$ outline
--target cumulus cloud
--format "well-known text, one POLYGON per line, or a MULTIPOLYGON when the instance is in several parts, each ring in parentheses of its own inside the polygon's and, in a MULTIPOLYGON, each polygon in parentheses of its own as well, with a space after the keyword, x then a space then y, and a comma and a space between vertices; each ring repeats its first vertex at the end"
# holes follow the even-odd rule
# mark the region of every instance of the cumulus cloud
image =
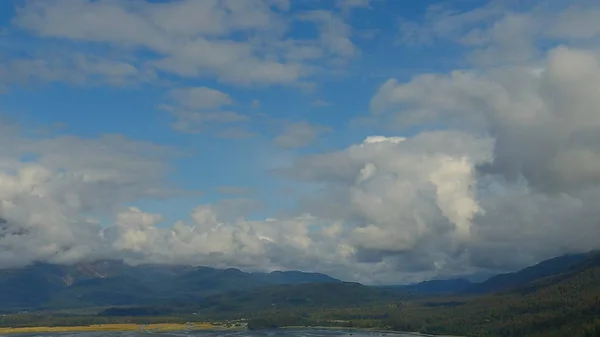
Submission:
MULTIPOLYGON (((419 74, 405 83, 392 78, 381 86, 371 101, 371 112, 401 130, 418 127, 454 129, 474 135, 488 137, 492 141, 488 159, 472 166, 478 196, 475 200, 478 210, 470 220, 470 238, 464 248, 465 265, 504 269, 518 268, 551 256, 600 248, 590 237, 598 236, 598 212, 595 206, 600 195, 600 182, 598 174, 600 148, 597 137, 600 131, 597 90, 600 86, 600 56, 596 49, 571 46, 566 42, 550 49, 540 58, 533 54, 520 60, 510 60, 500 57, 505 63, 501 66, 454 70, 448 73, 419 74)), ((559 21, 574 8, 569 8, 554 18, 559 21)), ((580 34, 576 37, 583 40, 593 35, 580 34)), ((574 34, 565 32, 564 38, 573 38, 574 34)), ((578 31, 573 27, 583 23, 574 23, 569 28, 578 31)), ((455 205, 451 209, 461 209, 455 205)), ((531 16, 537 18, 535 11, 531 16)))
MULTIPOLYGON (((553 254, 595 248, 598 231, 596 203, 600 195, 597 187, 574 193, 549 194, 533 190, 523 181, 511 182, 498 175, 479 172, 478 167, 493 162, 494 138, 457 131, 431 131, 408 137, 373 136, 344 150, 303 157, 281 172, 292 178, 320 185, 321 193, 304 202, 304 214, 248 221, 244 216, 260 205, 249 199, 233 199, 214 204, 200 205, 191 211, 189 218, 172 224, 162 224, 162 215, 122 206, 133 200, 167 193, 156 183, 163 181, 164 163, 145 156, 145 149, 157 154, 153 145, 124 140, 98 140, 68 139, 73 148, 92 149, 96 146, 105 150, 97 159, 84 157, 72 160, 59 155, 47 157, 41 151, 36 161, 20 162, 19 149, 2 153, 2 189, 0 215, 5 220, 0 227, 0 245, 4 248, 0 260, 4 267, 39 261, 67 263, 96 258, 123 258, 129 263, 185 263, 218 267, 237 267, 250 270, 298 269, 325 272, 338 277, 370 283, 391 283, 415 281, 437 276, 451 276, 486 271, 508 270, 553 254), (89 218, 93 210, 114 210, 114 220, 103 226, 89 218), (109 158, 119 158, 117 170, 109 158), (138 163, 144 161, 143 176, 138 163)), ((39 151, 57 148, 30 141, 26 149, 39 151)), ((44 140, 56 144, 59 140, 44 140)), ((88 157, 95 152, 86 150, 88 157)))
POLYGON ((600 161, 595 134, 600 131, 600 116, 597 112, 598 97, 595 93, 600 84, 600 73, 597 54, 591 51, 562 47, 557 47, 549 52, 542 68, 511 67, 507 69, 486 71, 458 71, 448 74, 431 74, 421 75, 406 83, 399 83, 392 79, 382 86, 372 102, 373 110, 380 112, 391 111, 394 119, 399 125, 426 124, 442 119, 479 126, 480 132, 487 132, 495 138, 494 162, 482 168, 489 172, 497 172, 512 180, 523 176, 531 186, 546 191, 567 192, 571 190, 595 185, 600 182, 597 168, 600 161), (397 116, 392 112, 401 111, 397 116))
MULTIPOLYGON (((463 69, 417 75, 408 80, 390 79, 381 85, 371 100, 371 115, 387 126, 392 136, 373 135, 340 150, 295 157, 288 166, 275 171, 280 175, 315 188, 308 198, 300 200, 298 210, 256 221, 244 217, 264 205, 243 197, 197 206, 175 223, 165 223, 163 215, 130 206, 136 200, 168 196, 179 192, 164 182, 172 149, 113 135, 92 139, 65 136, 26 138, 17 128, 3 125, 0 135, 0 235, 0 267, 20 265, 34 261, 68 262, 105 257, 120 257, 131 263, 183 263, 262 270, 293 269, 320 271, 345 279, 371 283, 396 283, 477 273, 513 270, 553 256, 598 248, 600 209, 600 100, 600 56, 593 42, 597 35, 594 2, 579 2, 560 7, 545 4, 508 10, 505 2, 496 2, 468 12, 454 12, 444 7, 431 7, 423 23, 403 23, 414 41, 450 40, 463 46, 469 62, 463 69), (112 220, 102 224, 92 218, 97 214, 113 214, 112 220)), ((283 38, 286 26, 281 16, 290 6, 286 2, 186 1, 159 4, 73 0, 30 2, 21 9, 15 24, 39 35, 110 44, 124 49, 151 51, 150 67, 182 76, 211 76, 221 81, 243 84, 287 83, 303 79, 317 60, 345 60, 359 53, 350 40, 351 29, 331 12, 313 11, 295 17, 319 28, 318 38, 305 43, 283 38), (204 20, 186 19, 193 6, 207 6, 201 11, 211 13, 204 20), (228 41, 226 35, 246 29, 254 38, 228 41), (86 21, 65 24, 64 15, 86 21)), ((242 122, 245 117, 223 108, 236 104, 229 94, 202 86, 176 88, 167 95, 167 109, 177 116, 181 128, 200 128, 208 123, 242 122)), ((323 130, 308 122, 288 124, 273 144, 287 148, 303 147, 314 141, 323 130)), ((241 194, 241 189, 221 187, 221 193, 241 194)))
POLYGON ((110 251, 101 239, 102 227, 94 217, 115 211, 127 202, 144 198, 162 198, 175 195, 181 192, 165 183, 164 176, 168 171, 165 160, 173 155, 173 149, 148 143, 132 141, 120 136, 107 136, 97 139, 85 139, 68 136, 60 136, 52 138, 25 138, 15 127, 2 125, 0 159, 0 214, 3 224, 0 228, 0 266, 4 267, 27 264, 33 261, 45 261, 67 263, 110 256, 110 251))
POLYGON ((472 240, 473 218, 482 211, 477 197, 476 174, 476 165, 489 161, 492 142, 487 138, 480 139, 464 133, 454 132, 431 132, 408 138, 375 136, 367 138, 362 144, 353 146, 343 151, 301 158, 292 168, 281 173, 295 178, 324 184, 324 190, 331 192, 307 204, 315 216, 344 223, 342 234, 355 250, 353 257, 357 263, 381 265, 381 278, 390 277, 384 273, 407 273, 411 271, 436 270, 460 253, 462 247, 472 240), (414 261, 415 254, 419 254, 419 261, 414 261))
POLYGON ((3 267, 16 266, 36 261, 67 263, 100 258, 123 258, 130 263, 185 263, 224 267, 234 266, 252 270, 297 269, 327 272, 343 278, 367 281, 394 280, 415 270, 426 270, 429 263, 444 261, 439 255, 420 262, 418 267, 399 257, 404 254, 414 254, 421 241, 429 242, 428 237, 447 244, 450 253, 469 240, 473 217, 480 211, 472 184, 474 164, 486 160, 485 150, 489 145, 486 139, 477 140, 467 135, 436 133, 421 135, 413 139, 370 137, 363 143, 340 152, 306 158, 289 169, 291 174, 311 174, 307 178, 329 183, 328 176, 335 176, 338 164, 349 163, 351 170, 332 185, 343 181, 344 197, 334 199, 347 208, 347 213, 331 214, 314 209, 312 213, 261 220, 245 220, 244 215, 261 206, 248 199, 232 199, 215 204, 201 205, 192 210, 189 219, 163 225, 163 216, 123 205, 141 198, 154 198, 176 193, 163 184, 169 149, 114 136, 97 139, 65 138, 61 137, 33 140, 20 136, 17 130, 7 130, 3 135, 3 144, 18 143, 17 147, 5 146, 0 154, 2 166, 0 218, 4 219, 1 229, 0 244, 4 249, 0 261, 3 267), (114 212, 114 219, 105 225, 89 218, 98 212, 114 212), (31 160, 21 161, 24 152, 31 160))
POLYGON ((0 134, 0 219, 0 268, 17 267, 36 261, 67 263, 104 258, 122 258, 133 264, 150 262, 199 264, 220 267, 236 266, 251 269, 309 269, 312 264, 333 264, 336 259, 321 260, 322 254, 307 248, 322 245, 310 231, 310 226, 319 225, 319 220, 308 215, 260 221, 245 220, 244 215, 261 206, 255 200, 239 198, 226 200, 212 205, 200 205, 191 211, 189 219, 162 226, 163 215, 146 212, 134 207, 123 207, 129 203, 140 199, 169 197, 181 192, 165 184, 165 175, 168 171, 168 160, 173 154, 173 149, 143 142, 136 142, 120 136, 107 136, 97 139, 88 139, 64 136, 31 139, 23 135, 17 127, 4 125, 0 134), (105 223, 94 220, 94 216, 104 216, 111 213, 115 214, 113 219, 105 223))

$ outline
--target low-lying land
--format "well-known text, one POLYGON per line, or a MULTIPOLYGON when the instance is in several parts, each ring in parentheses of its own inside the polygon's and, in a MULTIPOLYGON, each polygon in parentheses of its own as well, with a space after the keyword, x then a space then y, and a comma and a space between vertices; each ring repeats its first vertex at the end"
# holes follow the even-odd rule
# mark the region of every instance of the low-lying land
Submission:
POLYGON ((147 304, 82 307, 64 307, 60 310, 44 308, 6 312, 0 316, 0 333, 111 330, 126 330, 245 329, 262 329, 286 327, 327 327, 372 329, 392 331, 413 331, 426 334, 472 336, 588 337, 600 335, 600 255, 593 254, 579 258, 569 257, 547 261, 515 273, 499 275, 465 292, 433 293, 411 292, 406 288, 372 287, 343 282, 280 284, 199 296, 188 296, 175 299, 153 300, 147 304))
POLYGON ((57 332, 74 332, 97 331, 149 331, 158 332, 165 331, 196 330, 209 330, 230 329, 232 328, 226 328, 222 325, 214 325, 210 323, 202 322, 189 322, 184 324, 180 323, 158 323, 146 324, 124 323, 101 324, 72 326, 38 326, 16 327, 0 327, 0 334, 19 333, 34 333, 57 332))

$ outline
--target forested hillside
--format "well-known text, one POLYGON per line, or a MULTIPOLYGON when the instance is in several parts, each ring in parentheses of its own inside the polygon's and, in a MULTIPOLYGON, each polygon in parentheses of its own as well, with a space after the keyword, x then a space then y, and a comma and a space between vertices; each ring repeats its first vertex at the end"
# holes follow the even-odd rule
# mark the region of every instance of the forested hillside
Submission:
POLYGON ((205 267, 158 265, 148 265, 130 266, 118 261, 97 261, 90 263, 81 263, 73 265, 62 265, 39 263, 23 268, 0 270, 0 310, 30 310, 76 308, 122 305, 145 305, 177 301, 183 301, 201 296, 208 296, 231 291, 238 291, 273 285, 316 283, 337 283, 342 282, 323 274, 293 271, 265 273, 248 273, 235 269, 217 269, 205 267))
MULTIPOLYGON (((237 270, 187 269, 138 269, 156 277, 151 281, 175 279, 180 283, 163 286, 165 298, 150 298, 136 305, 106 305, 67 311, 40 311, 23 314, 7 314, 0 317, 0 325, 11 326, 45 324, 61 325, 118 322, 183 322, 191 320, 228 320, 249 319, 248 328, 255 329, 288 326, 333 326, 384 329, 470 336, 598 336, 600 329, 600 255, 594 252, 577 258, 553 259, 502 278, 511 287, 491 294, 465 294, 462 290, 451 294, 439 291, 453 285, 459 288, 470 285, 462 281, 424 283, 418 286, 429 291, 401 291, 402 287, 370 287, 355 283, 346 283, 318 274, 285 273, 265 274, 248 274, 237 270), (224 288, 257 279, 261 280, 233 290, 188 292, 192 289, 213 289, 217 285, 224 288), (188 284, 166 297, 167 291, 183 284, 188 284)), ((77 276, 72 285, 55 292, 51 288, 65 282, 56 269, 44 265, 40 274, 3 272, 4 287, 13 286, 12 292, 20 291, 17 286, 48 284, 41 290, 53 294, 76 294, 77 284, 84 284, 85 296, 104 296, 105 291, 113 296, 142 295, 144 288, 131 289, 130 293, 110 293, 116 289, 126 290, 121 282, 125 277, 132 278, 126 272, 105 270, 101 277, 91 275, 88 271, 77 276), (89 283, 96 284, 97 288, 90 288, 89 283)), ((36 301, 39 293, 33 292, 29 300, 36 301)), ((12 295, 3 292, 0 296, 7 298, 12 295)))
POLYGON ((249 326, 255 328, 263 326, 277 326, 279 314, 283 323, 295 320, 304 324, 317 325, 329 324, 370 328, 384 328, 405 331, 417 331, 438 334, 453 334, 469 336, 529 336, 584 337, 600 335, 600 257, 596 254, 591 254, 583 261, 572 266, 565 272, 518 286, 512 290, 495 294, 465 297, 457 296, 440 298, 402 299, 379 304, 347 308, 333 308, 308 312, 304 311, 272 312, 251 322, 249 326))

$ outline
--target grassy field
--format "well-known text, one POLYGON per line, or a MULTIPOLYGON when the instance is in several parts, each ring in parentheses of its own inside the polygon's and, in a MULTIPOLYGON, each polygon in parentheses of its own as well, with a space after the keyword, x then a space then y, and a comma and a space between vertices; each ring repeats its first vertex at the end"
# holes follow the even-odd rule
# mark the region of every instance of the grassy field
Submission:
POLYGON ((216 326, 209 323, 197 322, 184 324, 172 323, 140 324, 105 324, 82 326, 58 326, 18 327, 12 328, 4 327, 0 327, 0 334, 19 333, 32 333, 55 332, 73 332, 96 331, 131 331, 140 330, 163 331, 192 330, 223 329, 223 326, 216 326))

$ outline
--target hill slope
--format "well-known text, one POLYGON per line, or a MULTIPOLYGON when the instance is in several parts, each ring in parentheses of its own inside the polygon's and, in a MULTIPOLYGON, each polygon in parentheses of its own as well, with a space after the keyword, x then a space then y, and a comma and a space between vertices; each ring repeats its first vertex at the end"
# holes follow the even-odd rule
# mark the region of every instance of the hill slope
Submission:
POLYGON ((498 275, 494 276, 483 282, 474 284, 466 288, 463 292, 467 294, 487 294, 509 290, 544 278, 563 273, 577 265, 587 260, 593 253, 586 253, 584 254, 576 254, 560 256, 543 261, 533 266, 525 268, 516 272, 498 275))
POLYGON ((488 297, 483 297, 465 308, 464 316, 470 315, 470 324, 478 325, 483 329, 497 331, 510 336, 570 336, 574 337, 583 336, 600 336, 600 254, 585 254, 584 260, 572 266, 564 272, 521 285, 507 292, 488 297), (493 320, 488 319, 493 316, 493 320))
POLYGON ((319 309, 332 308, 356 307, 373 304, 387 303, 401 298, 402 295, 392 290, 366 286, 356 283, 343 282, 339 283, 322 283, 273 285, 250 289, 235 291, 203 297, 189 298, 179 301, 168 301, 155 305, 120 308, 112 307, 100 312, 100 316, 130 316, 151 315, 182 314, 194 312, 205 317, 230 319, 244 317, 251 317, 257 314, 284 312, 284 311, 303 312, 319 309))
POLYGON ((384 288, 391 289, 400 292, 436 295, 458 293, 464 291, 474 285, 470 281, 460 278, 455 279, 432 280, 406 285, 381 287, 384 288))
POLYGON ((92 263, 78 264, 69 266, 39 263, 20 269, 0 270, 0 309, 14 309, 55 308, 117 305, 136 305, 183 299, 193 296, 207 296, 234 290, 242 290, 271 285, 318 283, 336 283, 342 282, 323 274, 296 272, 248 273, 235 269, 222 270, 204 267, 153 265, 130 266, 118 261, 99 261, 92 263))
POLYGON ((465 336, 484 336, 577 337, 600 336, 600 255, 586 254, 585 260, 573 266, 564 272, 521 285, 509 291, 488 295, 429 298, 397 298, 387 303, 369 303, 363 305, 311 310, 308 315, 292 311, 283 310, 268 312, 261 317, 253 318, 249 323, 249 327, 260 328, 288 325, 298 321, 311 325, 336 324, 366 328, 388 328, 405 331, 419 331, 423 333, 460 335, 465 336))
MULTIPOLYGON (((250 318, 249 325, 255 328, 289 325, 328 325, 391 329, 439 334, 478 336, 566 336, 583 337, 600 335, 600 254, 585 254, 585 259, 572 265, 563 272, 539 278, 543 273, 535 273, 534 280, 497 293, 471 296, 422 296, 414 294, 410 296, 392 289, 343 282, 287 284, 281 285, 266 284, 233 290, 214 293, 193 290, 178 299, 172 296, 153 303, 158 297, 134 299, 144 305, 111 308, 93 316, 66 317, 42 314, 51 323, 58 319, 68 323, 119 321, 162 319, 166 316, 186 321, 190 317, 206 319, 250 318)), ((251 274, 238 271, 172 267, 165 269, 159 266, 145 266, 138 271, 165 279, 175 274, 177 280, 213 280, 223 276, 238 281, 249 275, 260 278, 269 277, 268 274, 251 274)), ((93 278, 87 272, 79 276, 83 279, 66 288, 72 290, 82 286, 90 295, 89 283, 115 281, 117 287, 123 287, 123 281, 117 277, 133 277, 125 272, 108 275, 103 279, 93 278)), ((27 318, 24 314, 0 317, 0 324, 39 324, 40 317, 27 318)), ((40 275, 47 276, 41 280, 53 286, 63 279, 58 277, 53 266, 44 266, 45 273, 35 274, 32 283, 40 281, 40 275)), ((292 274, 292 282, 298 282, 300 278, 321 276, 292 274)), ((143 291, 131 289, 131 293, 141 296, 143 291)), ((64 297, 68 297, 64 289, 56 292, 64 297)), ((145 284, 152 289, 154 279, 145 284)), ((172 285, 164 285, 162 289, 171 289, 172 285)), ((124 290, 120 296, 131 295, 124 290)), ((181 290, 178 295, 186 294, 181 290)), ((281 273, 275 273, 279 279, 281 273)))

